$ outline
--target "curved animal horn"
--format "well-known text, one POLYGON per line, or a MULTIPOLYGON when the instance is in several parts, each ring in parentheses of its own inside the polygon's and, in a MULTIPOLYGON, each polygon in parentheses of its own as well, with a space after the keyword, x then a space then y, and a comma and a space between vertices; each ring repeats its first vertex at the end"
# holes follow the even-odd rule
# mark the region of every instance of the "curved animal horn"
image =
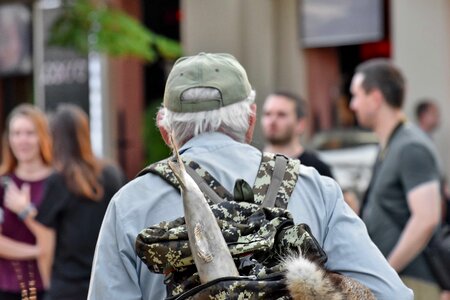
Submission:
POLYGON ((198 186, 192 178, 186 171, 173 138, 171 136, 171 141, 174 152, 177 158, 177 163, 169 161, 169 165, 180 183, 181 195, 182 195, 186 224, 188 232, 189 243, 193 258, 198 271, 201 283, 205 283, 221 277, 235 276, 239 276, 237 269, 218 224, 203 194, 198 186))

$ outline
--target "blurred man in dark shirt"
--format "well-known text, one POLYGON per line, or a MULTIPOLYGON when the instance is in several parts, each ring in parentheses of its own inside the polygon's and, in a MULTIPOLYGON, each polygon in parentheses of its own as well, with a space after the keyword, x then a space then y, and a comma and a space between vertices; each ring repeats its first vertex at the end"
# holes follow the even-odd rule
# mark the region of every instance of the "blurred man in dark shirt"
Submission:
POLYGON ((327 164, 320 160, 317 155, 310 151, 307 151, 302 145, 300 139, 306 129, 307 122, 306 117, 307 115, 305 102, 297 95, 286 92, 274 92, 268 96, 265 101, 263 109, 262 126, 264 136, 267 142, 264 150, 270 152, 283 154, 289 157, 298 157, 303 165, 314 167, 321 175, 333 178, 330 168, 327 164))
POLYGON ((439 299, 439 288, 435 277, 428 264, 423 250, 432 236, 440 221, 440 172, 436 150, 424 132, 406 120, 403 108, 406 89, 405 79, 400 69, 387 59, 374 59, 362 63, 357 67, 351 83, 352 100, 350 106, 355 113, 360 125, 372 130, 379 139, 380 151, 376 161, 366 200, 361 214, 371 238, 392 266, 400 275, 405 284, 413 290, 417 300, 439 299))
MULTIPOLYGON (((324 162, 313 152, 305 149, 301 143, 301 137, 307 129, 307 107, 305 101, 299 96, 292 93, 281 91, 270 94, 266 99, 263 108, 263 114, 261 123, 264 136, 267 142, 264 151, 283 154, 289 157, 300 159, 301 163, 307 166, 314 167, 321 175, 333 178, 330 167, 324 162)), ((356 213, 359 209, 359 204, 354 193, 348 191, 344 191, 344 196, 345 200, 356 213)))

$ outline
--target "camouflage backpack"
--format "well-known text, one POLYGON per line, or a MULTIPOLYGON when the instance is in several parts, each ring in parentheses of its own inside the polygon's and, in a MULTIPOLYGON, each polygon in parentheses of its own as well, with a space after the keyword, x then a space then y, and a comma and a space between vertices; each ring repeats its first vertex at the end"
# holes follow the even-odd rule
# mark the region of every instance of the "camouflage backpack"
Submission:
MULTIPOLYGON (((232 194, 228 191, 206 171, 193 161, 184 158, 187 172, 195 181, 203 192, 218 223, 239 272, 240 277, 227 277, 201 284, 191 253, 184 217, 151 226, 141 231, 136 240, 136 253, 152 272, 164 274, 168 299, 291 299, 287 290, 284 275, 285 271, 284 256, 301 254, 322 267, 328 258, 312 235, 309 228, 306 224, 295 225, 291 214, 287 209, 288 202, 298 179, 300 162, 280 155, 264 153, 253 189, 243 180, 237 180, 232 194)), ((152 165, 142 171, 139 176, 150 172, 158 175, 178 189, 178 182, 165 160, 152 165)))

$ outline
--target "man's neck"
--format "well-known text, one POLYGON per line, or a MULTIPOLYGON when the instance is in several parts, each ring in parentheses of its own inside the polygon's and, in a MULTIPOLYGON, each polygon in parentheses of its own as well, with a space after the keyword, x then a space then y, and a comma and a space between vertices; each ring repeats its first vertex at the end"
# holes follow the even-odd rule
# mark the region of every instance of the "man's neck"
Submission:
POLYGON ((375 127, 374 131, 378 138, 382 149, 386 147, 390 137, 397 125, 401 122, 405 120, 405 116, 402 110, 393 110, 391 109, 384 112, 379 119, 375 127))
POLYGON ((264 151, 269 152, 282 154, 288 157, 293 158, 298 158, 304 151, 304 149, 302 145, 296 140, 284 145, 279 145, 267 144, 265 148, 264 147, 264 151))

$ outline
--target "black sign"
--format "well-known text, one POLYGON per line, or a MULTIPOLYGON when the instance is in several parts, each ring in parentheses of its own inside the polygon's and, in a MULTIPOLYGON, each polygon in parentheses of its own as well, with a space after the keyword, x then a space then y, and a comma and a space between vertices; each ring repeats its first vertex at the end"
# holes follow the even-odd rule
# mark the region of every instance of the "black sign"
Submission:
POLYGON ((39 69, 37 81, 41 89, 40 96, 44 98, 39 102, 44 104, 45 111, 52 111, 61 103, 70 103, 75 104, 81 107, 89 114, 89 80, 88 59, 87 55, 82 55, 70 49, 49 45, 47 41, 50 33, 50 29, 53 23, 61 13, 61 8, 40 8, 40 13, 42 18, 43 34, 41 39, 42 43, 41 47, 42 51, 41 55, 42 59, 39 69))

